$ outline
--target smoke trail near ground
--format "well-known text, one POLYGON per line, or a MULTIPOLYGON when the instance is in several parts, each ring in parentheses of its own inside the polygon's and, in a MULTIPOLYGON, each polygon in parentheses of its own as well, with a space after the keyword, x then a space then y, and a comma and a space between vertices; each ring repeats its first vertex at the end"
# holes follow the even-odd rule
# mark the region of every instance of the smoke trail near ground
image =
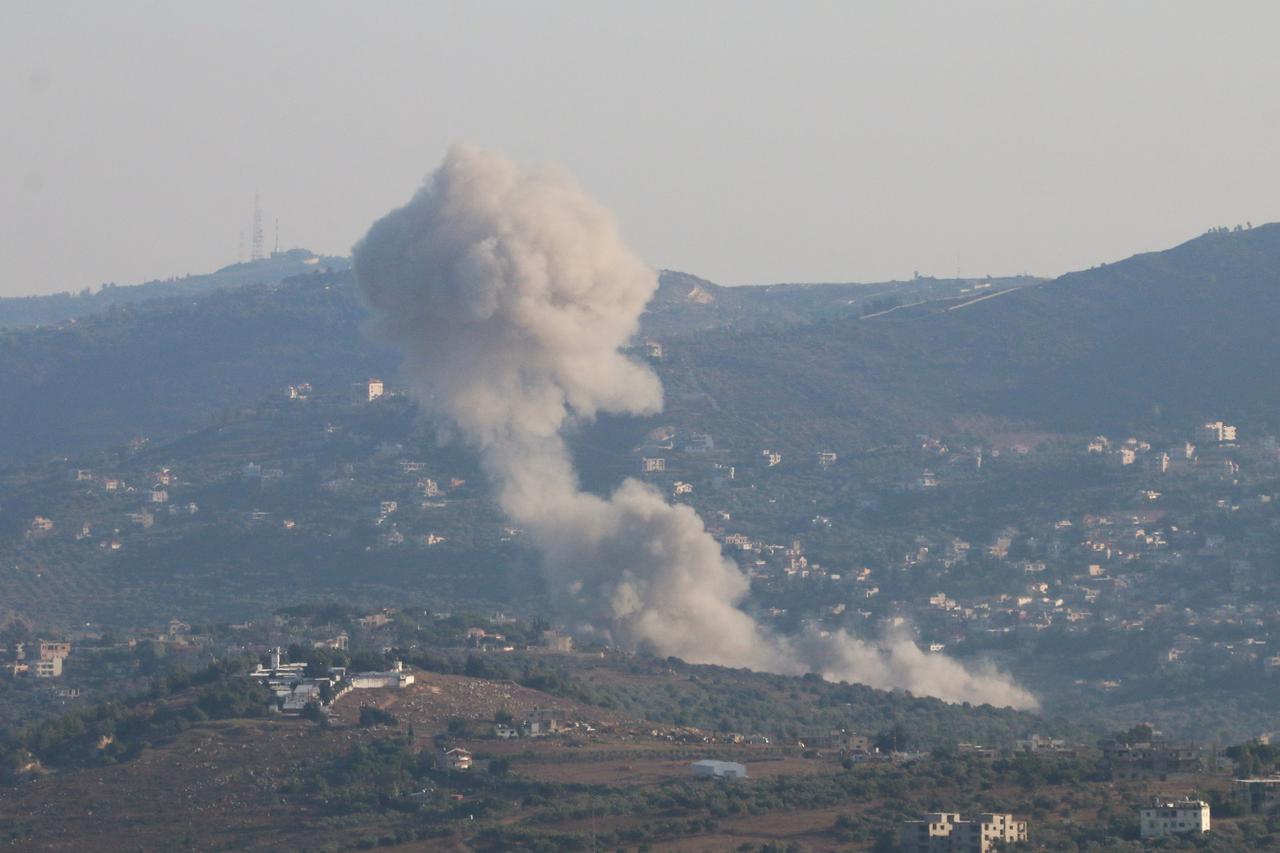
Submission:
POLYGON ((871 645, 845 635, 809 633, 795 640, 773 637, 738 607, 748 591, 748 580, 720 548, 691 507, 670 505, 656 489, 630 478, 606 498, 582 492, 561 432, 569 423, 605 412, 644 415, 662 409, 662 387, 653 372, 619 352, 637 331, 643 309, 657 288, 657 276, 624 246, 611 213, 586 196, 569 176, 555 169, 522 169, 500 154, 470 147, 456 147, 408 204, 377 221, 354 250, 354 271, 379 335, 404 352, 403 373, 421 403, 441 415, 477 450, 505 514, 527 530, 542 554, 552 585, 580 615, 624 642, 688 660, 786 673, 818 671, 829 677, 955 700, 1030 707, 1035 699, 995 672, 972 673, 951 659, 922 653, 909 639, 893 638, 871 645))

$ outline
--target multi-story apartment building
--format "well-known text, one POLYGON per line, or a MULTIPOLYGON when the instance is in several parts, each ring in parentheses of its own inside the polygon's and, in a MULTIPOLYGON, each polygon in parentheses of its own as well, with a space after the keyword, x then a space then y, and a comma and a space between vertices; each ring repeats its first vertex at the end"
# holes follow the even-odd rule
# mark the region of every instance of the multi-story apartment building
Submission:
POLYGON ((1233 796, 1236 802, 1251 813, 1266 813, 1280 808, 1280 776, 1255 778, 1242 778, 1234 780, 1233 796))
POLYGON ((1142 838, 1156 838, 1179 835, 1206 833, 1210 831, 1210 807, 1206 802, 1197 800, 1183 800, 1179 801, 1158 801, 1150 808, 1142 809, 1140 813, 1140 833, 1142 838))

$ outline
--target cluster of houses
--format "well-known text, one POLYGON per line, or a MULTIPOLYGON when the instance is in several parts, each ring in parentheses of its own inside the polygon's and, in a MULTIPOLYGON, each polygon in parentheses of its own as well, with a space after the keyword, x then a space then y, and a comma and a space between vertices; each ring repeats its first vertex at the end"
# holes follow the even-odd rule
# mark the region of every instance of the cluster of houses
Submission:
POLYGON ((91 469, 81 468, 70 469, 70 477, 79 494, 107 498, 110 502, 92 511, 93 519, 82 520, 69 527, 59 527, 54 518, 42 514, 34 516, 26 527, 27 539, 45 538, 63 529, 78 542, 90 541, 105 551, 120 551, 129 530, 149 530, 155 523, 158 514, 173 516, 195 515, 201 510, 197 502, 173 500, 170 490, 180 484, 171 468, 162 467, 157 470, 146 471, 144 483, 150 482, 149 486, 137 486, 116 475, 101 475, 91 469))
MULTIPOLYGON (((167 516, 177 520, 200 513, 200 504, 184 497, 194 489, 216 482, 238 480, 253 489, 281 488, 298 481, 296 475, 312 467, 319 476, 322 488, 339 495, 364 491, 369 487, 356 476, 358 468, 366 467, 378 485, 395 493, 379 502, 374 518, 378 548, 393 548, 405 544, 430 548, 448 541, 446 533, 421 527, 434 525, 448 492, 465 484, 463 479, 425 476, 425 463, 407 458, 387 459, 406 450, 400 445, 379 445, 369 464, 341 462, 325 467, 318 457, 336 443, 368 441, 370 437, 347 432, 341 424, 326 423, 324 436, 306 441, 295 448, 295 453, 273 461, 257 460, 241 461, 231 468, 203 469, 195 462, 181 481, 171 468, 132 467, 128 454, 111 460, 105 474, 83 466, 69 469, 73 490, 28 520, 23 534, 30 540, 63 535, 96 544, 102 551, 115 552, 128 548, 131 536, 147 535, 167 516), (408 480, 389 476, 392 462, 408 480)), ((276 517, 276 513, 234 510, 223 513, 233 522, 298 529, 298 517, 276 517)), ((366 404, 396 396, 381 379, 372 378, 354 384, 349 403, 366 404)), ((317 394, 311 383, 301 382, 288 386, 285 396, 292 401, 307 401, 317 394)))
MULTIPOLYGON (((838 572, 830 572, 822 565, 809 559, 802 541, 796 538, 787 544, 766 542, 740 533, 725 533, 723 526, 713 524, 708 527, 709 532, 719 540, 724 548, 744 563, 747 573, 754 579, 813 580, 841 581, 843 575, 838 572)), ((814 526, 829 526, 830 521, 820 516, 814 519, 814 526)), ((726 512, 718 520, 729 520, 726 512)))
MULTIPOLYGON (((965 819, 960 813, 934 812, 903 823, 899 831, 899 849, 906 853, 992 853, 1012 844, 1028 841, 1028 824, 1007 813, 981 813, 965 819)), ((1178 800, 1156 799, 1150 807, 1140 809, 1138 815, 1140 837, 1145 840, 1184 836, 1199 836, 1211 831, 1210 805, 1204 801, 1190 798, 1178 800)))
MULTIPOLYGON (((922 595, 919 603, 897 602, 880 618, 902 617, 941 642, 959 642, 976 635, 1014 633, 1030 637, 1053 626, 1069 633, 1088 633, 1102 625, 1120 631, 1146 631, 1152 618, 1181 620, 1185 629, 1170 647, 1164 663, 1168 666, 1229 666, 1248 662, 1272 672, 1279 666, 1268 629, 1237 639, 1203 639, 1196 626, 1261 626, 1265 616, 1248 594, 1260 578, 1257 565, 1223 534, 1206 533, 1168 522, 1160 511, 1128 511, 1061 520, 1045 533, 1011 530, 999 536, 987 550, 988 557, 1012 562, 1023 571, 1024 583, 1005 592, 961 597, 939 593, 922 595), (1181 591, 1160 580, 1160 568, 1176 569, 1195 564, 1212 567, 1213 577, 1221 579, 1213 595, 1171 610, 1181 591), (1015 542, 1023 555, 1015 560, 1008 557, 1015 542)), ((927 545, 903 559, 903 568, 924 564, 942 572, 968 559, 970 544, 952 541, 935 557, 927 545)), ((852 575, 861 592, 851 599, 872 598, 879 592, 878 573, 867 566, 852 575)), ((1266 513, 1272 504, 1265 494, 1249 511, 1266 513)))
MULTIPOLYGON (((1219 594, 1246 593, 1258 579, 1256 562, 1236 553, 1226 536, 1163 523, 1161 511, 1126 511, 1057 521, 1048 532, 1023 532, 1012 527, 997 535, 985 549, 986 557, 1013 563, 1026 578, 1023 584, 1002 592, 957 597, 944 593, 925 593, 919 601, 877 602, 883 579, 922 566, 942 574, 970 560, 975 546, 958 538, 943 540, 942 547, 922 543, 895 565, 876 570, 867 565, 851 571, 831 571, 809 559, 799 538, 788 544, 766 542, 710 524, 709 529, 757 582, 820 580, 838 584, 830 612, 912 624, 942 647, 982 634, 1034 633, 1055 626, 1082 634, 1103 623, 1121 630, 1143 630, 1144 614, 1154 612, 1177 591, 1151 582, 1160 567, 1184 565, 1193 560, 1225 563, 1227 583, 1219 588, 1219 594), (1064 566, 1080 566, 1067 576, 1061 576, 1064 566), (1010 557, 1016 546, 1021 555, 1010 557)), ((1265 634, 1238 644, 1215 641, 1207 645, 1220 663, 1272 661, 1277 651, 1267 652, 1265 634)), ((1200 612, 1209 624, 1242 624, 1252 603, 1243 597, 1200 612)), ((1270 496, 1261 496, 1251 510, 1264 511, 1271 507, 1270 496)), ((1192 610, 1215 602, 1198 599, 1192 610)), ((822 527, 825 520, 818 516, 813 525, 822 527)), ((1179 661, 1179 652, 1173 652, 1169 662, 1179 661)))
POLYGON ((1087 443, 1087 452, 1092 455, 1102 455, 1111 467, 1122 469, 1139 464, 1149 474, 1186 473, 1197 472, 1214 477, 1224 472, 1229 475, 1239 473, 1238 465, 1231 458, 1231 451, 1237 447, 1238 435, 1237 427, 1218 420, 1195 427, 1193 440, 1188 440, 1163 450, 1154 450, 1150 442, 1133 437, 1114 443, 1105 436, 1096 436, 1087 443))
MULTIPOLYGON (((1027 822, 1016 820, 1015 816, 991 813, 965 818, 954 812, 932 812, 916 820, 903 822, 899 832, 899 844, 904 853, 979 852, 1002 849, 1007 845, 1028 840, 1027 822)), ((1138 809, 1138 835, 1144 840, 1203 835, 1213 830, 1209 803, 1189 797, 1181 799, 1156 798, 1150 806, 1138 809)), ((1280 775, 1263 779, 1236 779, 1229 796, 1244 812, 1270 816, 1280 811, 1280 775)))
POLYGON ((525 737, 534 738, 543 737, 580 730, 593 734, 596 730, 593 725, 570 719, 562 709, 548 708, 531 708, 520 723, 494 723, 493 734, 497 739, 510 740, 525 737))
MULTIPOLYGON (((469 648, 484 652, 502 652, 509 653, 517 651, 517 644, 511 641, 504 633, 488 628, 474 626, 468 628, 465 633, 466 644, 469 648)), ((537 646, 527 645, 521 647, 526 650, 537 648, 560 653, 571 653, 574 648, 573 636, 551 628, 542 632, 537 646)))
MULTIPOLYGON (((1002 849, 1000 845, 1027 840, 1026 824, 1006 814, 980 814, 966 820, 956 813, 930 813, 917 820, 907 821, 902 825, 899 836, 900 848, 905 851, 982 851, 1002 849)), ((1110 769, 1112 779, 1151 779, 1167 780, 1179 777, 1190 779, 1204 770, 1200 751, 1192 747, 1147 742, 1135 744, 1111 744, 1104 747, 1104 765, 1110 769)), ((1148 840, 1182 836, 1199 836, 1212 831, 1210 804, 1203 800, 1187 797, 1180 799, 1155 798, 1150 806, 1139 809, 1137 815, 1140 838, 1148 840)), ((1227 797, 1242 813, 1272 815, 1280 812, 1280 776, 1235 779, 1227 797)), ((1019 741, 1020 747, 1061 751, 1061 742, 1034 737, 1028 742, 1019 741)))
MULTIPOLYGON (((538 738, 578 731, 595 732, 595 726, 571 719, 562 709, 534 707, 528 711, 520 723, 497 722, 493 726, 491 735, 502 740, 512 740, 520 738, 538 738)), ((475 762, 473 752, 461 746, 448 746, 438 750, 435 759, 436 768, 444 770, 463 771, 471 769, 475 762)))
POLYGON ((293 715, 303 714, 311 705, 323 709, 351 690, 366 689, 398 689, 407 687, 415 682, 415 676, 398 661, 388 671, 348 672, 344 667, 331 667, 325 675, 307 675, 307 664, 302 662, 286 662, 282 650, 278 647, 271 651, 268 665, 260 664, 249 673, 248 677, 268 687, 275 696, 281 713, 293 715))
MULTIPOLYGON (((1163 486, 1136 490, 1139 507, 1059 519, 1043 529, 1025 530, 1011 524, 984 546, 951 537, 938 542, 923 534, 899 562, 832 571, 811 561, 801 540, 779 545, 726 529, 730 514, 718 511, 707 526, 759 586, 800 580, 824 582, 825 615, 913 626, 932 651, 990 635, 1014 635, 1029 644, 1048 628, 1084 635, 1099 629, 1148 633, 1154 620, 1185 623, 1163 663, 1166 668, 1255 666, 1270 677, 1280 671, 1280 623, 1257 608, 1257 586, 1266 582, 1255 543, 1173 518, 1163 505, 1163 486), (906 575, 944 575, 970 562, 975 554, 1019 568, 1025 581, 987 594, 921 593, 918 599, 883 600, 884 583, 906 575), (1178 571, 1197 565, 1221 580, 1209 596, 1188 598, 1185 591, 1162 580, 1166 568, 1178 571), (1205 638, 1197 625, 1245 629, 1254 624, 1252 636, 1205 638)), ((1153 451, 1150 443, 1134 438, 1115 445, 1101 435, 1090 442, 1090 453, 1116 453, 1118 459, 1147 460, 1152 475, 1186 470, 1220 485, 1200 485, 1184 480, 1166 488, 1188 490, 1203 501, 1198 518, 1215 514, 1246 516, 1260 524, 1275 523, 1276 495, 1261 493, 1249 498, 1223 499, 1222 489, 1238 489, 1241 475, 1239 432, 1233 425, 1216 420, 1196 428, 1196 439, 1168 452, 1153 451)), ((1273 469, 1280 452, 1264 443, 1251 451, 1273 469)), ((1106 692, 1124 683, 1121 679, 1101 680, 1093 686, 1106 692)), ((815 515, 811 526, 822 531, 831 528, 831 518, 815 515)))
MULTIPOLYGON (((649 435, 645 443, 638 448, 638 469, 641 474, 659 476, 679 470, 689 474, 710 474, 710 484, 718 490, 736 479, 736 466, 728 462, 729 452, 718 448, 714 439, 710 434, 695 431, 681 432, 668 428, 660 428, 649 435)), ((759 450, 757 458, 760 467, 765 470, 783 466, 784 454, 779 450, 765 446, 759 450)), ((823 449, 815 452, 812 458, 819 470, 826 471, 835 467, 840 457, 834 450, 823 449)), ((673 487, 673 496, 689 495, 694 489, 693 483, 677 479, 673 487)))
MULTIPOLYGON (((378 548, 386 549, 409 544, 420 547, 434 547, 449 540, 446 536, 435 530, 405 533, 402 527, 421 524, 425 518, 430 524, 438 511, 448 506, 447 496, 466 485, 466 480, 454 477, 447 480, 426 476, 426 463, 403 456, 404 448, 399 445, 389 445, 379 449, 379 455, 397 457, 394 470, 399 476, 400 482, 393 476, 390 482, 404 495, 404 499, 381 499, 373 513, 373 523, 378 532, 378 548)), ((347 480, 334 480, 334 486, 344 488, 353 481, 347 480)), ((354 466, 349 466, 349 474, 355 474, 354 466)))
POLYGON ((11 677, 25 676, 40 679, 56 679, 62 677, 65 659, 71 655, 72 643, 41 640, 34 644, 20 642, 13 644, 8 657, 3 666, 5 673, 11 677), (27 648, 32 644, 36 648, 27 648))
MULTIPOLYGON (((1024 588, 963 601, 928 601, 923 609, 909 601, 893 603, 898 612, 886 614, 882 603, 864 610, 854 606, 857 599, 874 600, 882 590, 870 567, 834 571, 812 561, 797 538, 789 544, 772 543, 746 533, 728 531, 729 513, 721 511, 708 521, 708 529, 756 582, 801 581, 856 584, 850 600, 836 603, 832 615, 857 612, 865 618, 894 619, 919 625, 932 621, 939 629, 930 640, 940 650, 973 634, 1043 630, 1055 624, 1083 632, 1096 625, 1101 615, 1094 603, 1133 588, 1133 579, 1117 569, 1144 560, 1147 567, 1224 547, 1217 535, 1162 525, 1160 510, 1142 513, 1115 513, 1060 521, 1048 535, 1028 534, 1011 527, 984 549, 987 557, 1007 561, 1015 542, 1034 556, 1019 563, 1030 577, 1024 588), (1065 563, 1089 560, 1088 569, 1068 584, 1057 578, 1035 578, 1065 563)), ((1161 473, 1180 470, 1179 465, 1216 479, 1239 475, 1239 463, 1229 457, 1240 436, 1234 426, 1217 420, 1198 427, 1194 433, 1201 450, 1189 441, 1170 451, 1153 451, 1150 443, 1133 437, 1117 444, 1100 435, 1089 443, 1089 452, 1114 455, 1120 468, 1142 460, 1148 469, 1161 473)), ((674 430, 656 431, 640 450, 642 473, 665 476, 671 469, 666 453, 684 454, 679 471, 710 454, 722 455, 709 435, 698 433, 682 436, 674 430)), ((899 566, 886 566, 881 572, 908 570, 921 563, 941 563, 944 572, 968 560, 972 545, 956 540, 939 550, 925 545, 906 555, 899 566)), ((1238 588, 1251 582, 1253 570, 1247 560, 1232 564, 1233 584, 1238 588)), ((673 498, 691 495, 696 485, 687 479, 674 479, 671 486, 673 498)), ((951 452, 940 440, 924 436, 922 448, 937 455, 951 452)), ((820 469, 834 465, 839 456, 832 451, 818 451, 816 458, 820 469)), ((932 471, 924 471, 914 488, 935 488, 939 481, 932 471)), ((781 463, 780 454, 770 448, 761 452, 766 468, 781 463)), ((823 531, 833 526, 830 518, 815 515, 811 525, 823 531)), ((1144 489, 1143 500, 1159 502, 1160 489, 1144 489)), ((1261 495, 1256 502, 1267 505, 1271 496, 1261 495)), ((1017 452, 1030 453, 1030 447, 1017 447, 1017 452)))
POLYGON ((1027 822, 1016 820, 1012 814, 982 813, 964 819, 960 813, 926 813, 921 819, 904 822, 899 831, 899 849, 905 853, 990 853, 1008 845, 1028 840, 1027 822))

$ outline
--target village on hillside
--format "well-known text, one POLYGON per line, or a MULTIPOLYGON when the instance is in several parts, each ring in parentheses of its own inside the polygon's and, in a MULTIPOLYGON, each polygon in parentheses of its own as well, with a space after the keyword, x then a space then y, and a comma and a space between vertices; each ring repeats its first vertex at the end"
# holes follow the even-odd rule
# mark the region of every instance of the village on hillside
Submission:
MULTIPOLYGON (((1262 684, 1280 673, 1280 621, 1257 601, 1278 582, 1264 567, 1280 555, 1276 530, 1280 448, 1273 436, 1253 437, 1218 419, 1186 426, 1165 437, 907 437, 891 448, 816 447, 803 454, 782 443, 758 448, 676 425, 653 429, 613 464, 617 476, 636 476, 678 503, 689 504, 753 584, 749 608, 784 633, 807 628, 870 635, 906 630, 929 652, 996 661, 1042 692, 1066 675, 1083 711, 1155 697, 1167 682, 1262 684), (1038 680, 1040 670, 1021 661, 1061 659, 1053 679, 1038 680)), ((347 388, 321 389, 300 380, 259 409, 242 412, 187 458, 142 440, 28 482, 36 510, 0 548, 8 556, 0 565, 16 613, 43 612, 45 624, 11 621, 12 641, 77 641, 114 632, 141 639, 161 614, 145 587, 126 597, 103 582, 103 567, 181 560, 198 572, 204 554, 169 552, 189 537, 233 535, 251 549, 298 554, 334 543, 372 565, 467 564, 477 581, 502 561, 524 563, 519 583, 535 583, 538 571, 522 535, 490 505, 481 475, 456 454, 418 453, 397 428, 411 405, 400 392, 377 378, 347 388), (262 424, 289 435, 276 451, 227 453, 219 445, 262 424), (136 612, 132 624, 96 625, 90 616, 94 604, 136 612)), ((235 591, 217 606, 168 612, 179 624, 226 625, 265 609, 261 593, 280 599, 269 572, 262 590, 235 591)), ((82 686, 62 672, 62 654, 13 648, 8 675, 58 683, 58 701, 82 686)), ((1256 721, 1204 737, 1271 734, 1256 721)), ((1169 719, 1180 735, 1196 738, 1195 729, 1169 719)), ((662 348, 654 343, 646 357, 662 359, 662 348)))

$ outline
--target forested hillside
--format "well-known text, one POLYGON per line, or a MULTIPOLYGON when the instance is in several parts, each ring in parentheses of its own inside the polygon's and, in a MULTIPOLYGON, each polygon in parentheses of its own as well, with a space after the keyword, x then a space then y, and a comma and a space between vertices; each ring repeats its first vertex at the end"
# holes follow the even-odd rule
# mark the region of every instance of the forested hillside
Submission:
MULTIPOLYGON (((1280 224, 1240 232, 1208 234, 1169 251, 1147 254, 1039 284, 1030 279, 943 282, 931 279, 887 285, 784 285, 727 289, 685 274, 668 273, 644 320, 642 335, 666 344, 659 368, 667 388, 668 417, 687 426, 804 448, 815 441, 874 446, 882 433, 1019 429, 1089 432, 1222 416, 1248 424, 1273 424, 1280 409, 1280 351, 1269 345, 1280 317, 1280 224)), ((251 405, 281 394, 289 383, 312 382, 319 393, 338 393, 357 377, 394 377, 396 356, 370 342, 359 329, 364 314, 347 271, 300 275, 277 285, 243 287, 146 301, 58 327, 17 329, 0 335, 0 465, 127 440, 134 435, 169 437, 200 426, 226 407, 251 405)))
POLYGON ((210 417, 228 406, 255 404, 282 395, 288 383, 310 382, 331 391, 371 372, 391 372, 396 363, 389 352, 374 347, 358 328, 361 311, 347 272, 299 276, 280 286, 256 286, 220 291, 198 298, 173 297, 114 310, 108 314, 59 327, 16 330, 0 335, 0 412, 0 462, 10 463, 45 453, 70 452, 121 442, 135 436, 168 437, 208 424, 210 417))
MULTIPOLYGON (((111 292, 129 295, 94 316, 50 326, 29 326, 0 333, 0 398, 8 404, 0 410, 0 465, 17 463, 42 454, 71 453, 145 436, 165 439, 202 426, 225 408, 256 404, 282 394, 289 383, 310 382, 320 394, 343 393, 350 381, 374 375, 392 379, 398 359, 394 352, 371 343, 360 329, 365 315, 344 262, 336 271, 315 269, 274 284, 244 284, 244 275, 271 272, 259 264, 227 269, 202 280, 107 289, 102 296, 68 297, 76 306, 98 304, 111 292)), ((922 298, 928 293, 951 294, 975 282, 929 279, 885 285, 786 285, 728 289, 681 273, 667 273, 644 319, 642 337, 661 339, 725 327, 747 334, 763 325, 794 325, 829 316, 851 316, 922 298)), ((64 297, 32 297, 39 313, 62 320, 70 307, 55 308, 64 297)), ((18 315, 13 301, 0 300, 0 318, 18 315)), ((1010 287, 1028 283, 1028 279, 1009 280, 1010 287)))
POLYGON ((1012 430, 1107 432, 1222 417, 1258 427, 1274 427, 1280 419, 1280 351, 1272 344, 1280 315, 1280 224, 1240 232, 1208 234, 1175 248, 1076 273, 1036 286, 935 301, 874 316, 833 320, 798 329, 764 330, 747 335, 721 329, 668 347, 664 376, 670 397, 707 429, 754 432, 760 441, 804 446, 821 436, 874 445, 879 435, 937 431, 1012 430))

